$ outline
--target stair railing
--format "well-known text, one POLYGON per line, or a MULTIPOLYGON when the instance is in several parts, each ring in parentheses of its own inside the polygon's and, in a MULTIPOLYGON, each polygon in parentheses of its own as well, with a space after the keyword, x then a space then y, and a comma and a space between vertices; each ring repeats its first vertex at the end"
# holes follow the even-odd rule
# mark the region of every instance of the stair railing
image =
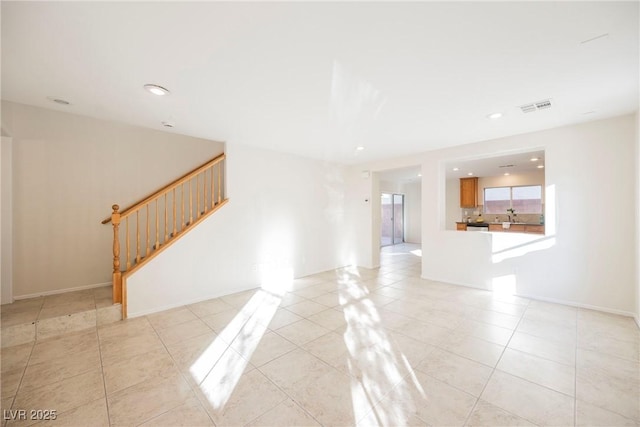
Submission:
POLYGON ((224 193, 224 174, 225 154, 221 154, 133 205, 121 211, 119 205, 113 204, 111 216, 102 221, 102 224, 113 223, 113 303, 123 303, 123 318, 126 318, 126 291, 123 287, 127 277, 211 214, 216 211, 228 201, 224 193), (121 241, 124 241, 124 251, 121 250, 121 241), (124 228, 119 227, 124 224, 124 228))

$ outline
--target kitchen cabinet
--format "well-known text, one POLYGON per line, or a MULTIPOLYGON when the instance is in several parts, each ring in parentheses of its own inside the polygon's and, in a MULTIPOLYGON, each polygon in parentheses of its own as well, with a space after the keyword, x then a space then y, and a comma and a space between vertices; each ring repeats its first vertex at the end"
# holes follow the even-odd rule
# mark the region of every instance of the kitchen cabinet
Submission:
POLYGON ((526 225, 525 226, 525 232, 530 233, 540 234, 544 234, 545 230, 544 225, 532 225, 528 224, 526 225))
POLYGON ((511 224, 509 229, 504 229, 501 223, 494 224, 489 224, 489 232, 514 232, 521 233, 544 234, 545 233, 544 225, 530 224, 511 224))
POLYGON ((467 225, 464 223, 456 223, 456 230, 459 231, 466 231, 467 229, 467 225))
POLYGON ((460 178, 460 208, 473 208, 477 207, 478 197, 478 177, 472 177, 470 178, 460 178))

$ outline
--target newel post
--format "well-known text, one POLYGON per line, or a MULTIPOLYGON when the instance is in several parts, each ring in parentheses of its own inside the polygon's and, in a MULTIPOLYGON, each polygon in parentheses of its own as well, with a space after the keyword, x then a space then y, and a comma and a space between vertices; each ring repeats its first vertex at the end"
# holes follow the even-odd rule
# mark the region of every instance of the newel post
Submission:
POLYGON ((119 206, 115 203, 112 207, 113 211, 111 218, 114 233, 113 238, 113 303, 122 303, 122 274, 120 270, 120 252, 119 231, 120 219, 119 206))

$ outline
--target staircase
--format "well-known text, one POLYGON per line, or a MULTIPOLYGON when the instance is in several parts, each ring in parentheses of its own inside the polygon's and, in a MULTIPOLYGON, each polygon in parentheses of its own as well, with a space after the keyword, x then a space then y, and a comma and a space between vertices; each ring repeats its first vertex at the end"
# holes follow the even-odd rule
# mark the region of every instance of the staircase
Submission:
POLYGON ((221 154, 131 206, 123 210, 116 203, 112 207, 113 212, 110 217, 105 219, 102 224, 112 223, 113 229, 113 303, 121 303, 123 320, 127 317, 126 281, 128 277, 193 228, 228 202, 224 189, 224 176, 225 154, 221 154))

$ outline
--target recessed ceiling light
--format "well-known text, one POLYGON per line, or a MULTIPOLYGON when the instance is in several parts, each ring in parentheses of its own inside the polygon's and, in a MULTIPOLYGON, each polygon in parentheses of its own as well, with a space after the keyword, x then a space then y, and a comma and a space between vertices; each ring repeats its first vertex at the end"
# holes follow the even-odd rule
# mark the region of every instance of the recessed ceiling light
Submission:
POLYGON ((544 165, 538 165, 537 168, 540 169, 544 168, 544 165))
POLYGON ((459 171, 459 168, 458 167, 454 167, 453 170, 454 171, 459 171))
POLYGON ((532 157, 530 160, 530 161, 535 162, 539 160, 540 159, 536 157, 532 157))
POLYGON ((508 176, 511 174, 507 172, 506 173, 505 171, 504 176, 508 176))
POLYGON ((468 176, 472 176, 473 174, 473 172, 468 172, 467 174, 468 176))
POLYGON ((51 97, 47 97, 47 99, 51 101, 60 105, 70 105, 72 104, 68 101, 60 98, 51 97))
POLYGON ((497 119, 502 117, 502 113, 498 112, 495 112, 488 115, 487 118, 492 119, 497 119))
POLYGON ((144 84, 144 89, 153 94, 158 96, 162 96, 170 94, 169 90, 161 86, 153 84, 144 84))
POLYGON ((366 148, 362 146, 359 146, 355 148, 357 149, 355 150, 360 151, 362 151, 366 148))

